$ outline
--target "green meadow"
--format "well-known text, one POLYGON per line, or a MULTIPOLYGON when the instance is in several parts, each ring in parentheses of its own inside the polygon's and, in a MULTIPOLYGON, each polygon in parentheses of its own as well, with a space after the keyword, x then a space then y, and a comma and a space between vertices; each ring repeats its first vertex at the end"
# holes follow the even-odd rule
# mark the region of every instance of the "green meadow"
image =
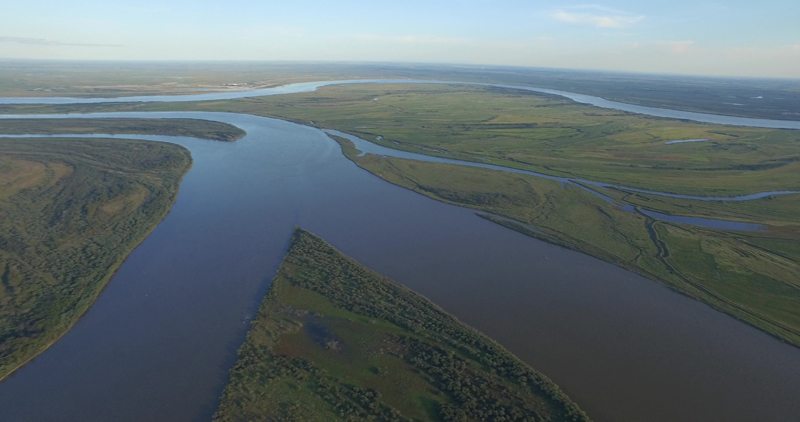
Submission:
POLYGON ((771 190, 800 190, 800 131, 725 126, 643 116, 579 104, 564 98, 506 89, 457 85, 363 84, 324 87, 315 92, 231 100, 182 103, 111 104, 0 106, 0 113, 51 113, 109 111, 220 111, 252 114, 279 118, 317 127, 337 129, 392 148, 464 160, 482 162, 535 171, 558 176, 582 178, 626 186, 676 193, 713 196, 730 196, 771 190), (668 140, 705 139, 710 141, 667 145, 668 140))
POLYGON ((324 87, 312 93, 251 98, 239 100, 185 104, 153 104, 148 109, 180 109, 227 111, 275 117, 309 125, 340 130, 392 148, 464 160, 489 163, 567 177, 573 177, 666 192, 713 196, 729 196, 771 190, 800 190, 800 131, 751 128, 705 124, 637 115, 579 104, 564 98, 505 89, 452 85, 367 84, 324 87), (666 145, 669 140, 710 139, 704 142, 666 145))

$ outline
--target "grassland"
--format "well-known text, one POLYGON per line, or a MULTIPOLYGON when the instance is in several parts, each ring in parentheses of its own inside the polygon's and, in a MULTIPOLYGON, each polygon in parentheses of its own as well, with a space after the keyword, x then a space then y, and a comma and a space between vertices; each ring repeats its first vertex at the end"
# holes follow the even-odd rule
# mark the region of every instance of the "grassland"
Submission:
POLYGON ((123 260, 155 227, 166 215, 176 197, 180 181, 192 164, 189 152, 182 147, 171 144, 131 140, 35 138, 17 139, 0 139, 0 380, 45 349, 70 328, 95 300, 123 260))
POLYGON ((255 74, 249 67, 232 65, 224 66, 212 63, 133 63, 91 62, 0 61, 0 95, 15 97, 42 97, 55 96, 80 98, 152 95, 186 95, 235 89, 269 87, 279 82, 293 80, 287 73, 278 71, 270 72, 268 68, 261 67, 261 74, 255 74))
POLYGON ((209 92, 221 92, 233 90, 265 88, 285 84, 324 80, 366 78, 401 78, 408 72, 403 69, 389 66, 365 66, 359 65, 250 62, 246 63, 194 62, 104 62, 8 60, 0 60, 0 97, 69 97, 78 98, 162 95, 187 95, 209 92))
POLYGON ((722 216, 767 225, 766 232, 738 232, 705 228, 656 220, 640 212, 627 212, 577 187, 531 176, 456 165, 423 162, 371 155, 361 157, 350 141, 336 137, 347 157, 363 168, 388 181, 441 201, 507 217, 523 224, 486 215, 486 218, 534 237, 592 255, 652 278, 800 347, 800 212, 800 194, 738 203, 727 203, 680 200, 610 191, 606 193, 637 207, 690 215, 722 216), (536 230, 531 230, 524 225, 534 226, 536 230))
POLYGON ((415 152, 531 170, 559 176, 582 178, 626 186, 676 193, 715 196, 730 196, 772 190, 800 190, 800 131, 736 127, 695 123, 636 115, 578 104, 563 98, 503 89, 464 86, 393 84, 381 85, 366 84, 324 87, 312 93, 193 103, 25 106, 0 106, 0 112, 11 113, 118 111, 163 111, 182 110, 238 112, 279 118, 347 132, 389 147, 415 152), (706 142, 666 145, 667 140, 710 139, 706 142))
POLYGON ((139 63, 0 60, 0 96, 47 96, 106 97, 167 94, 171 95, 190 94, 203 90, 220 91, 263 87, 298 82, 340 79, 410 78, 524 85, 586 94, 633 104, 716 114, 774 119, 800 120, 800 84, 795 80, 713 78, 527 68, 495 68, 463 66, 378 64, 262 63, 163 62, 139 63))
POLYGON ((20 134, 148 134, 202 138, 229 142, 237 140, 246 134, 243 130, 226 123, 195 119, 154 119, 110 118, 96 118, 94 119, 0 119, 0 133, 13 135, 20 134))
POLYGON ((264 420, 269 421, 306 421, 369 420, 392 421, 420 420, 441 421, 587 421, 586 415, 547 378, 529 367, 494 342, 460 322, 421 296, 362 266, 310 233, 296 229, 287 255, 253 323, 233 369, 214 420, 219 422, 264 420))
POLYGON ((496 88, 434 85, 378 85, 327 86, 313 93, 187 104, 152 104, 147 107, 153 110, 179 109, 240 112, 279 118, 344 131, 392 148, 471 161, 484 162, 561 176, 582 178, 633 187, 676 193, 716 196, 727 196, 771 190, 800 190, 800 131, 736 127, 695 123, 636 115, 578 104, 563 98, 496 88), (666 140, 711 139, 707 142, 666 145, 666 140))

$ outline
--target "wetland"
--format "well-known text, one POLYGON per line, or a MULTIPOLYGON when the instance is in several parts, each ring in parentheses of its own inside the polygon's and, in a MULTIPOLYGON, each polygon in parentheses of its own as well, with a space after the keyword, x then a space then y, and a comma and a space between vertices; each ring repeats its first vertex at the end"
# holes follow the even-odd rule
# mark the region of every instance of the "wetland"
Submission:
MULTIPOLYGON (((798 350, 647 279, 591 257, 533 239, 477 217, 472 211, 435 201, 376 178, 344 159, 340 146, 319 130, 266 118, 226 113, 118 113, 114 118, 188 118, 220 121, 239 127, 249 134, 233 143, 148 135, 121 136, 178 143, 191 151, 196 165, 187 175, 172 211, 125 263, 88 314, 51 349, 0 384, 4 411, 17 420, 57 413, 76 418, 128 420, 187 420, 210 417, 247 327, 283 257, 294 225, 306 227, 369 267, 430 298, 435 303, 500 343, 528 364, 549 376, 595 420, 702 420, 713 417, 731 420, 778 419, 797 413, 798 350), (37 407, 35 396, 45 393, 58 399, 37 407), (88 406, 104 397, 116 397, 115 404, 88 406), (44 380, 70 389, 48 389, 44 380), (125 374, 126 386, 113 381, 125 374)), ((661 203, 655 210, 715 213, 762 218, 756 203, 698 205, 646 194, 605 189, 610 198, 661 203)), ((787 194, 771 212, 769 220, 791 226, 793 196, 787 194)), ((576 187, 567 187, 567 195, 595 210, 608 203, 576 187)), ((791 257, 790 239, 752 240, 791 257)), ((440 189, 433 193, 453 203, 465 202, 459 192, 440 189)), ((562 187, 534 186, 544 193, 562 187)), ((719 189, 736 195, 739 187, 719 189)))

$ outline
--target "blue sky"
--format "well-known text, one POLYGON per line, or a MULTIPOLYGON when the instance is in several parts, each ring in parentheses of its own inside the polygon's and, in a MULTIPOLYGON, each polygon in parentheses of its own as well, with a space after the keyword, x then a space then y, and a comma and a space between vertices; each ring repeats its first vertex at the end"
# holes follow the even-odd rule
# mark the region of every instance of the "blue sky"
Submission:
POLYGON ((695 74, 800 78, 800 2, 795 0, 743 1, 607 1, 600 3, 536 1, 310 1, 197 0, 193 1, 37 0, 0 0, 0 58, 167 60, 303 60, 430 62, 491 64, 695 74))

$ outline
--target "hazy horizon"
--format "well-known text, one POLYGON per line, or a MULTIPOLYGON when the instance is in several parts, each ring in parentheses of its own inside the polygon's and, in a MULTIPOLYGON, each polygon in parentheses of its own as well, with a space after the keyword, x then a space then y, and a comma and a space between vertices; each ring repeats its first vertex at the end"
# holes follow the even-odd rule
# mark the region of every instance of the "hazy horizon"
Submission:
POLYGON ((485 64, 461 62, 439 62, 389 61, 301 60, 233 60, 205 59, 159 59, 61 59, 0 57, 0 63, 27 63, 78 64, 83 63, 97 65, 108 64, 177 65, 201 64, 232 65, 279 65, 296 66, 309 65, 365 66, 416 67, 433 67, 475 69, 502 68, 533 71, 571 72, 593 74, 624 75, 648 77, 714 79, 780 81, 790 82, 800 81, 800 75, 783 77, 779 76, 757 76, 721 75, 690 73, 675 73, 652 71, 641 71, 618 69, 580 68, 492 64, 485 64))
POLYGON ((485 65, 686 75, 779 78, 800 78, 800 35, 794 17, 800 14, 800 5, 784 0, 761 4, 737 1, 702 3, 679 0, 665 4, 661 2, 608 1, 601 4, 564 3, 551 1, 453 2, 362 3, 347 0, 333 4, 311 0, 289 4, 243 0, 221 3, 205 0, 197 2, 175 1, 167 3, 146 0, 134 6, 118 1, 85 0, 66 3, 41 0, 8 5, 0 19, 0 59, 108 60, 113 61, 221 61, 419 63, 454 65, 485 65))

